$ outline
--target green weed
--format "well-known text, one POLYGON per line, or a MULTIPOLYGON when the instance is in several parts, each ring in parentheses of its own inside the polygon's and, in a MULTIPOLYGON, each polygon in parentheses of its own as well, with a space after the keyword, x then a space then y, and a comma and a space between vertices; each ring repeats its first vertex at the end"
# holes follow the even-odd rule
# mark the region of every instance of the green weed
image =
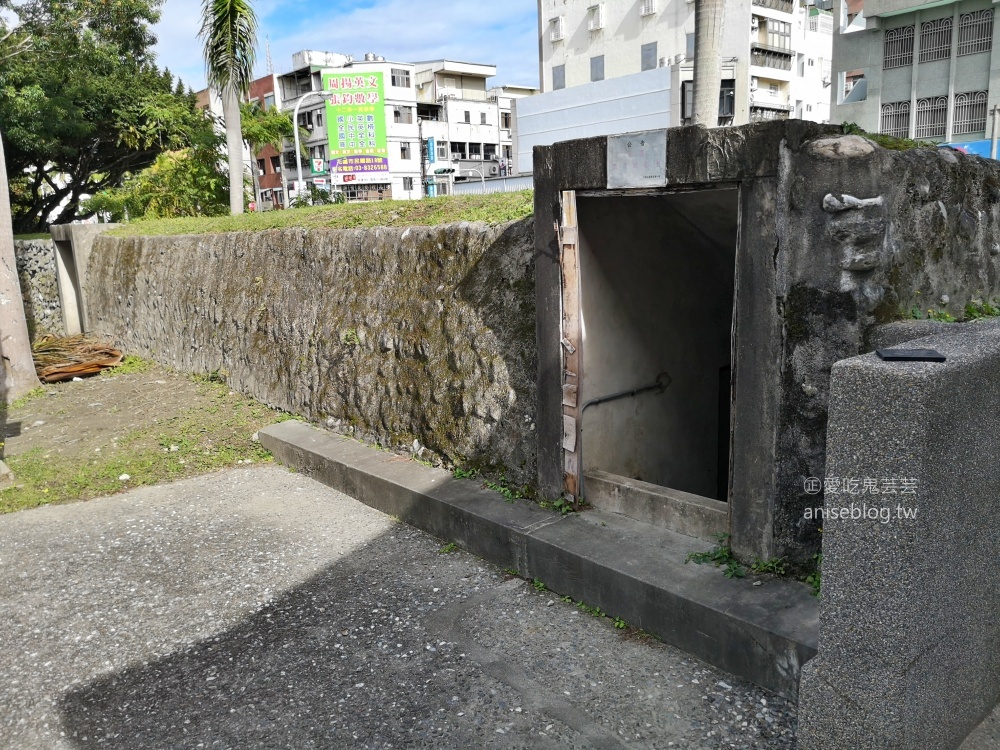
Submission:
POLYGON ((715 535, 718 542, 717 546, 706 552, 690 553, 684 563, 693 562, 700 564, 711 562, 717 567, 723 567, 725 577, 730 578, 743 578, 746 574, 746 569, 733 557, 731 548, 728 543, 730 535, 724 533, 715 535))

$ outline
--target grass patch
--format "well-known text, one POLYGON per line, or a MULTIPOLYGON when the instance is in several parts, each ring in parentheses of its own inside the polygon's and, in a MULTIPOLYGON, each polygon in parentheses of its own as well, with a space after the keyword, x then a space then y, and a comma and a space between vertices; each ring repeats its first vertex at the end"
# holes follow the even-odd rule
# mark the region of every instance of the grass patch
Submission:
POLYGON ((291 228, 320 228, 343 229, 383 226, 399 227, 436 225, 464 221, 498 224, 529 217, 533 214, 533 191, 508 193, 451 196, 410 201, 389 201, 318 206, 220 217, 190 217, 136 221, 109 231, 111 236, 154 236, 216 233, 291 228))
POLYGON ((120 364, 114 367, 103 370, 100 374, 105 377, 112 377, 120 375, 139 374, 146 372, 152 367, 154 363, 150 361, 134 355, 126 355, 122 360, 120 364))
POLYGON ((251 437, 258 429, 290 417, 230 390, 224 383, 199 381, 199 388, 208 400, 208 406, 190 408, 160 422, 126 434, 113 445, 104 446, 99 453, 63 455, 40 448, 7 457, 7 463, 15 474, 16 486, 0 493, 0 512, 5 513, 43 505, 91 498, 231 467, 241 463, 270 461, 272 455, 251 437), (119 478, 128 475, 126 482, 119 478))
POLYGON ((40 233, 33 233, 17 235, 13 237, 15 241, 24 240, 38 240, 42 239, 47 240, 52 238, 49 232, 42 232, 40 233))
POLYGON ((725 578, 743 578, 746 574, 746 570, 733 555, 729 542, 729 534, 724 533, 715 535, 718 542, 717 546, 706 552, 690 553, 684 563, 693 562, 697 564, 712 563, 717 567, 723 567, 725 578))
POLYGON ((845 123, 841 125, 845 134, 862 136, 874 142, 885 149, 902 151, 920 148, 938 148, 936 143, 896 137, 883 134, 867 132, 855 123, 845 123))
POLYGON ((8 409, 18 409, 22 408, 31 402, 45 396, 48 391, 44 386, 39 386, 30 391, 14 401, 9 405, 8 409))

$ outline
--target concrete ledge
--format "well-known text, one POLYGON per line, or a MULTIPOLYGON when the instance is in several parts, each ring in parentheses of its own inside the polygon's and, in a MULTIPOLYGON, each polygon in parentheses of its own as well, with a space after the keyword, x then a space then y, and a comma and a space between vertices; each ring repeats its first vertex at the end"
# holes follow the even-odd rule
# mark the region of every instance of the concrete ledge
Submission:
POLYGON ((728 531, 728 507, 726 503, 638 480, 597 470, 586 473, 587 501, 598 510, 620 514, 641 522, 714 543, 718 535, 728 531))
POLYGON ((726 579, 717 568, 683 563, 690 552, 705 550, 705 542, 601 511, 563 516, 524 501, 512 503, 470 481, 453 479, 448 472, 423 466, 343 437, 327 433, 291 420, 260 431, 261 442, 279 461, 378 509, 501 566, 518 570, 522 576, 543 580, 550 589, 616 615, 709 663, 796 700, 801 666, 816 653, 818 608, 806 585, 787 580, 769 580, 757 588, 746 580, 726 579))

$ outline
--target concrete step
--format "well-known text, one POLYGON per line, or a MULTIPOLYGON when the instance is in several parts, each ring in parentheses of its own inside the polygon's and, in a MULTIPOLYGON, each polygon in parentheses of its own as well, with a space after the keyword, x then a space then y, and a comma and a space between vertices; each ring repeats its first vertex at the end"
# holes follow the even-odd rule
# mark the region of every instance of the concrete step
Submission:
POLYGON ((586 499, 589 504, 601 511, 620 514, 641 522, 714 543, 719 534, 725 534, 729 528, 727 503, 603 471, 587 471, 585 478, 586 499))
POLYGON ((474 481, 454 479, 448 472, 421 465, 293 420, 260 430, 261 443, 281 462, 371 506, 505 568, 517 570, 523 577, 542 580, 551 590, 620 617, 707 662, 792 699, 797 699, 800 667, 817 653, 818 603, 805 585, 792 580, 770 579, 755 587, 749 579, 728 579, 713 565, 684 564, 689 553, 707 549, 706 542, 617 515, 595 510, 563 516, 526 501, 510 502, 474 481))

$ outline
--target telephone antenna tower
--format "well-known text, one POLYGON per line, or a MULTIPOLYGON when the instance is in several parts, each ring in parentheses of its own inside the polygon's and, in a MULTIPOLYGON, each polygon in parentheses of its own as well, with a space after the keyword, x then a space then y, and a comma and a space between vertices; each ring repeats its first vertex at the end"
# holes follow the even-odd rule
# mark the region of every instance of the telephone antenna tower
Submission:
POLYGON ((269 42, 269 36, 266 35, 265 39, 266 43, 266 52, 268 71, 269 75, 273 75, 274 71, 269 42))

